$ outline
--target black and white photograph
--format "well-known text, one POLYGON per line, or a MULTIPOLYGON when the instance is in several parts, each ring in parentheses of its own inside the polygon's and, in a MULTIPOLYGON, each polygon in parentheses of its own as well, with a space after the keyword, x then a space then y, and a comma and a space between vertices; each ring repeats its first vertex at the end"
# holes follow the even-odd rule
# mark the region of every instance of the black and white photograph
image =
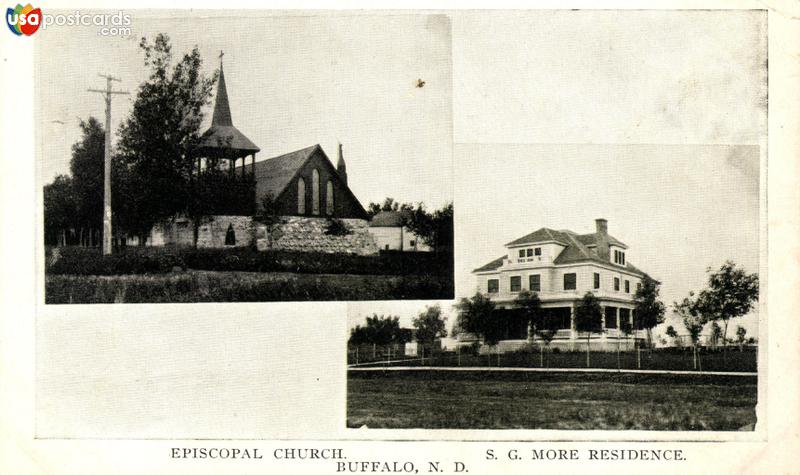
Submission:
POLYGON ((137 35, 109 37, 99 44, 89 28, 65 39, 45 32, 36 50, 45 254, 45 302, 54 304, 228 302, 421 299, 453 297, 453 215, 450 22, 445 15, 235 15, 219 17, 199 14, 188 18, 133 17, 137 35), (74 68, 75 58, 91 50, 91 60, 74 68))
POLYGON ((367 302, 350 305, 348 348, 348 428, 366 428, 625 430, 674 431, 754 431, 756 423, 759 329, 762 136, 765 119, 765 69, 764 14, 757 12, 629 12, 623 15, 603 12, 551 12, 519 20, 518 25, 564 26, 538 48, 539 33, 530 33, 528 45, 520 27, 509 31, 515 44, 505 54, 512 56, 523 49, 532 56, 522 75, 542 79, 517 86, 538 109, 523 112, 499 128, 501 137, 541 136, 540 128, 569 130, 567 120, 544 123, 555 108, 573 105, 575 114, 591 114, 609 134, 660 137, 665 143, 456 143, 456 302, 434 305, 367 302), (685 91, 690 86, 710 99, 724 101, 736 91, 747 91, 733 114, 697 109, 685 91), (753 46, 735 62, 712 62, 700 52, 722 56, 732 26, 753 46), (569 98, 549 106, 546 101, 572 84, 597 101, 582 106, 569 98), (686 67, 666 77, 651 62, 666 54, 684 57, 686 67), (619 33, 621 17, 647 31, 650 42, 625 42, 638 36, 633 32, 619 33), (547 76, 568 77, 573 60, 584 65, 583 76, 547 87, 547 76), (698 34, 717 42, 687 59, 684 55, 698 34), (585 46, 564 59, 546 47, 556 43, 585 46), (654 114, 627 123, 633 107, 654 114), (589 80, 594 71, 605 72, 594 85, 589 80), (684 48, 664 51, 667 42, 684 48))
POLYGON ((3 101, 0 173, 0 263, 0 474, 28 475, 251 474, 553 474, 795 473, 798 449, 800 234, 800 93, 800 5, 742 0, 657 1, 647 5, 612 0, 523 3, 503 0, 492 3, 313 1, 168 4, 53 1, 8 5, 0 42, 3 101))

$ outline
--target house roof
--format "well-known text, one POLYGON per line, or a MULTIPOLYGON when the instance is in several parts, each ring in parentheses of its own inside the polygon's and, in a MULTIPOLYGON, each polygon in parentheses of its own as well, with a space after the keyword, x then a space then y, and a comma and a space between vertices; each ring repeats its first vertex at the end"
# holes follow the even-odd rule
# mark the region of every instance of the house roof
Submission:
POLYGON ((473 272, 478 272, 495 270, 502 266, 503 262, 508 256, 504 255, 478 268, 473 270, 473 272))
POLYGON ((546 228, 540 228, 540 229, 506 244, 507 247, 511 246, 550 241, 555 241, 565 245, 568 243, 560 236, 562 232, 553 230, 546 228))
POLYGON ((260 149, 233 125, 223 70, 221 64, 220 73, 211 126, 201 137, 201 142, 197 149, 199 154, 203 156, 225 158, 236 158, 260 152, 260 149))
POLYGON ((272 193, 274 197, 278 197, 292 180, 301 168, 317 149, 321 149, 320 145, 318 144, 272 158, 265 160, 255 162, 255 176, 261 187, 267 191, 267 193, 272 193))
MULTIPOLYGON (((595 246, 597 241, 597 233, 580 235, 568 230, 554 230, 546 228, 542 228, 536 231, 511 242, 505 246, 512 246, 526 244, 533 244, 539 242, 554 241, 566 246, 554 261, 555 265, 585 262, 595 262, 603 264, 610 264, 609 260, 601 259, 591 246, 595 246)), ((472 271, 477 272, 494 270, 500 268, 507 256, 503 256, 472 271)), ((645 273, 629 263, 624 266, 627 271, 643 275, 645 273)), ((609 244, 627 248, 622 242, 608 235, 609 244)))
POLYGON ((405 213, 398 211, 381 211, 372 218, 369 225, 371 227, 399 227, 403 226, 405 213))

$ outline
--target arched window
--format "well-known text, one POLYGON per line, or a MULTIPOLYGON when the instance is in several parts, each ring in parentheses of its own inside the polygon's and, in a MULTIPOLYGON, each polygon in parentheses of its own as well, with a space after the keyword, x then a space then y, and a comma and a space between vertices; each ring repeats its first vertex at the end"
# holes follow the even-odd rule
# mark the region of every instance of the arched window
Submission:
POLYGON ((332 181, 328 179, 326 189, 326 212, 328 216, 333 215, 334 211, 334 190, 332 181))
POLYGON ((312 212, 315 216, 320 214, 320 184, 319 173, 317 169, 312 170, 312 212))
POLYGON ((298 200, 297 205, 297 213, 302 215, 306 213, 306 191, 305 182, 303 178, 299 178, 297 186, 298 187, 297 192, 297 196, 298 200))
POLYGON ((234 246, 236 243, 235 232, 232 226, 232 224, 229 224, 229 225, 226 232, 225 241, 225 245, 228 246, 234 246))

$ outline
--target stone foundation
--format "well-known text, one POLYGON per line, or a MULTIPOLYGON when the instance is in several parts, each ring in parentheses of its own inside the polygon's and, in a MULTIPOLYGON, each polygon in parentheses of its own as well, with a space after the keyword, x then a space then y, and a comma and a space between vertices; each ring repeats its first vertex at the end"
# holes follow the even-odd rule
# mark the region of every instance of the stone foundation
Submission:
MULTIPOLYGON (((254 229, 252 216, 230 216, 218 215, 209 217, 201 223, 198 229, 198 248, 211 248, 242 247, 252 245, 254 238, 254 229), (226 245, 226 238, 229 225, 233 231, 234 245, 226 245)), ((192 221, 187 218, 178 218, 153 225, 146 245, 153 246, 175 245, 180 246, 192 246, 194 230, 192 221)))
POLYGON ((309 252, 344 253, 362 255, 375 255, 379 253, 377 246, 372 236, 368 230, 368 221, 359 219, 339 219, 349 230, 348 234, 342 236, 325 234, 331 220, 325 218, 318 218, 286 216, 279 218, 279 222, 268 227, 262 224, 255 224, 255 237, 257 250, 280 250, 309 252))
POLYGON ((245 247, 251 245, 254 239, 254 224, 253 219, 249 216, 219 216, 214 216, 207 222, 200 225, 198 232, 198 248, 245 247), (229 225, 233 232, 234 240, 234 244, 230 245, 226 243, 226 237, 228 234, 229 225))

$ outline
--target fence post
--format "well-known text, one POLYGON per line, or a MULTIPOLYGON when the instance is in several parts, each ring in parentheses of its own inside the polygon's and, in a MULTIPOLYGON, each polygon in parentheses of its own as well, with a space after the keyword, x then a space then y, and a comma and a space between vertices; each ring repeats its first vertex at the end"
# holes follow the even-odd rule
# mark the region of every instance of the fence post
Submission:
POLYGON ((358 364, 359 362, 359 350, 358 346, 356 346, 355 353, 355 363, 358 364))
POLYGON ((373 343, 373 360, 376 359, 376 343, 373 343))
POLYGON ((457 352, 458 366, 461 366, 460 346, 460 345, 457 344, 457 352))

